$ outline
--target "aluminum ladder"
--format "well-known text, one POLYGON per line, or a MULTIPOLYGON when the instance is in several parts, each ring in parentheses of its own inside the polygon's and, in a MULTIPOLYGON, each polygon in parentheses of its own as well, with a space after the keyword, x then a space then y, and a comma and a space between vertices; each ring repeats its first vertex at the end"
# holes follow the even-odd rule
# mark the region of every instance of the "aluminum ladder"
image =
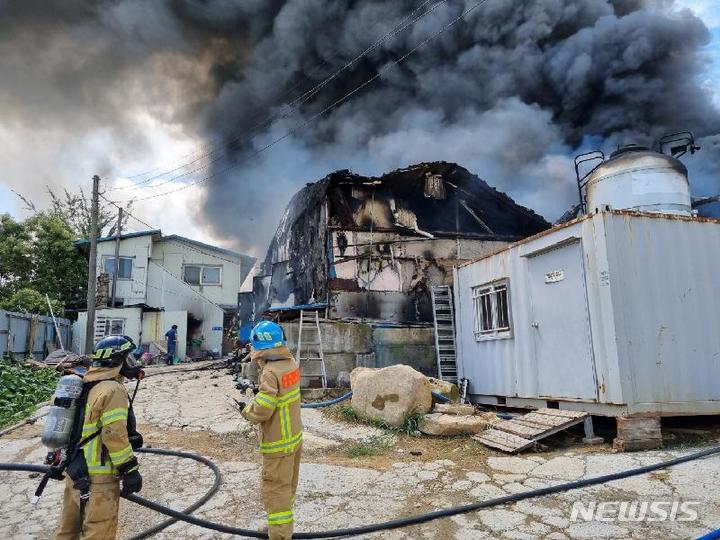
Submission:
POLYGON ((306 311, 301 309, 300 314, 298 337, 296 355, 301 368, 301 386, 306 387, 313 387, 312 381, 319 381, 322 388, 327 388, 327 378, 323 352, 322 337, 320 326, 320 319, 318 310, 313 310, 314 317, 307 318, 306 311))
POLYGON ((435 343, 438 369, 438 377, 442 380, 458 385, 458 373, 457 369, 453 302, 451 285, 432 286, 431 291, 432 306, 434 317, 435 343))

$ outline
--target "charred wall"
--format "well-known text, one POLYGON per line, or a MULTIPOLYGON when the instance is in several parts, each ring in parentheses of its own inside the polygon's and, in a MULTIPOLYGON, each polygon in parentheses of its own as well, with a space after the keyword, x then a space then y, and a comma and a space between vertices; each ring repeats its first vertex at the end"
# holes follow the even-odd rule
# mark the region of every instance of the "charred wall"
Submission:
POLYGON ((432 322, 430 292, 431 286, 450 283, 453 265, 489 254, 500 249, 508 243, 532 235, 549 227, 543 218, 516 203, 458 165, 446 163, 424 163, 389 173, 380 177, 364 177, 348 171, 337 171, 318 182, 308 185, 294 196, 283 216, 260 272, 254 280, 255 310, 257 315, 270 307, 329 302, 331 317, 345 319, 371 319, 404 323, 432 322))

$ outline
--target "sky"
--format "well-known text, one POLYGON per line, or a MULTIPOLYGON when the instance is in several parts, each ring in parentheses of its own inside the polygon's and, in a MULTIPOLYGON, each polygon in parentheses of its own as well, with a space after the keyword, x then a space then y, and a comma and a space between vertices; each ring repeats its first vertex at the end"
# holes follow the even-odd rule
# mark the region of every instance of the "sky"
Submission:
MULTIPOLYGON (((68 140, 64 132, 54 129, 52 123, 30 125, 0 119, 0 213, 7 212, 21 220, 29 214, 13 191, 18 191, 41 207, 47 204, 48 197, 41 186, 51 184, 55 189, 83 187, 89 191, 93 173, 102 177, 106 197, 118 200, 168 191, 164 178, 153 179, 145 185, 149 190, 133 188, 133 175, 155 169, 166 170, 168 165, 202 154, 208 147, 208 142, 198 138, 199 129, 192 129, 140 95, 124 101, 120 95, 116 99, 131 108, 129 117, 133 123, 132 129, 143 133, 142 139, 129 137, 121 131, 125 125, 115 129, 93 127, 68 140), (17 159, 19 155, 27 155, 28 147, 37 156, 37 160, 17 159)), ((230 239, 218 237, 202 217, 200 209, 205 195, 202 187, 192 186, 169 197, 135 202, 134 213, 154 228, 160 228, 167 234, 177 234, 229 248, 236 247, 230 239)), ((717 0, 675 0, 675 6, 689 8, 697 14, 711 31, 712 39, 703 51, 708 60, 707 69, 703 74, 701 84, 714 95, 715 102, 720 109, 720 11, 717 0)), ((457 150, 452 157, 472 170, 472 158, 463 159, 463 148, 472 149, 461 144, 462 132, 458 132, 457 150)), ((574 174, 569 160, 546 164, 571 179, 574 174)), ((306 181, 318 179, 330 171, 315 170, 312 163, 308 165, 306 181)), ((403 152, 409 163, 423 159, 412 147, 403 152)), ((135 231, 147 229, 146 225, 131 220, 128 228, 135 231)), ((401 139, 378 144, 379 151, 389 144, 403 144, 401 139)), ((161 89, 167 93, 169 105, 173 99, 173 88, 161 89)), ((201 169, 192 178, 202 178, 209 169, 201 169)), ((338 168, 352 168, 352 164, 337 163, 338 168)), ((51 87, 41 99, 52 98, 51 87)), ((278 163, 277 175, 286 173, 278 163)), ((189 65, 185 76, 194 76, 189 65)), ((521 200, 525 204, 532 207, 532 200, 521 200)), ((250 252, 251 256, 261 256, 265 253, 250 252)), ((278 145, 293 145, 292 140, 278 145)), ((237 219, 238 216, 228 215, 226 219, 237 219)), ((293 152, 289 146, 282 151, 293 152)), ((200 158, 198 167, 204 163, 200 158)))

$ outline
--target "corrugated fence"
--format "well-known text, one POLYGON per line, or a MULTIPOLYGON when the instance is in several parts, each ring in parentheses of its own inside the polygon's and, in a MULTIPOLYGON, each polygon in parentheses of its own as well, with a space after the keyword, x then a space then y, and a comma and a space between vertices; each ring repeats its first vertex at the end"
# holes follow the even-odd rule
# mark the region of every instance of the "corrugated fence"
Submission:
MULTIPOLYGON (((60 348, 60 343, 57 338, 56 331, 51 317, 29 314, 11 312, 0 310, 0 357, 7 355, 17 360, 28 358, 32 356, 37 360, 43 360, 48 352, 60 348)), ((71 345, 71 321, 67 319, 57 318, 63 345, 68 349, 71 345)))

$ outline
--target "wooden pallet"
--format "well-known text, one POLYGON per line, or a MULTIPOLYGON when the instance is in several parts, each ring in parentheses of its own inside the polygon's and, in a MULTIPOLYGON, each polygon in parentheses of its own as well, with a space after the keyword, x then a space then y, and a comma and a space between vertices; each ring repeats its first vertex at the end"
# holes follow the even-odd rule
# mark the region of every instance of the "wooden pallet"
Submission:
POLYGON ((520 417, 504 421, 472 438, 487 446, 509 453, 517 453, 533 446, 540 440, 578 424, 584 421, 589 413, 564 410, 543 408, 520 417))

